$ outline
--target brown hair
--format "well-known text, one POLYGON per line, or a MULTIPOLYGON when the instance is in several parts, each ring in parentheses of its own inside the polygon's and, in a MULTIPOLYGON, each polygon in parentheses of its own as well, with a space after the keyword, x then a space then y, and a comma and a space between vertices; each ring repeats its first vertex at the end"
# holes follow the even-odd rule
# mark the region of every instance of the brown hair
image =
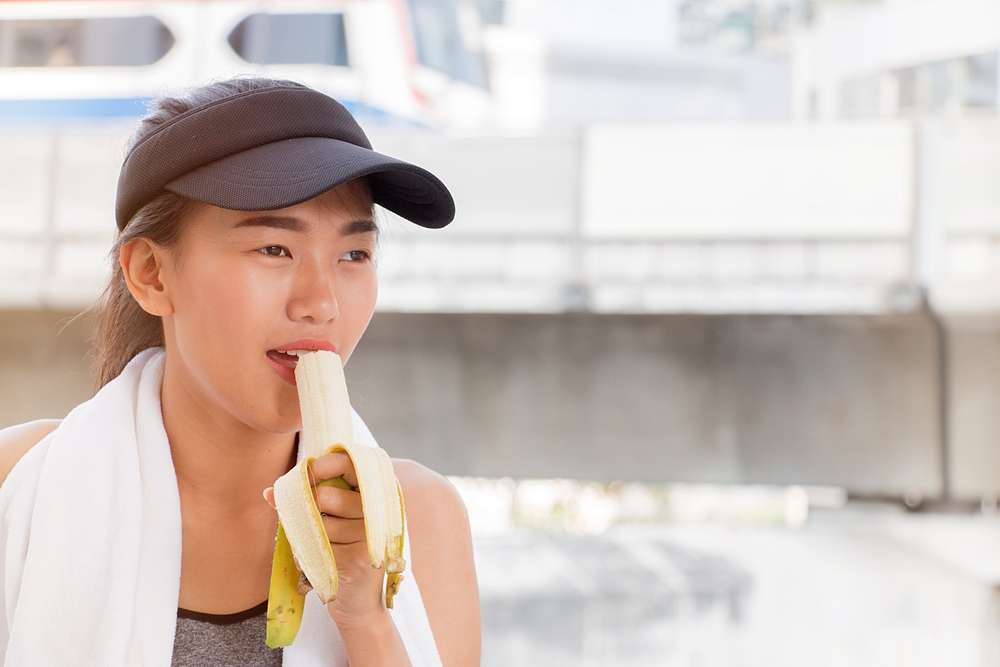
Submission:
MULTIPOLYGON (((111 277, 97 302, 97 324, 90 340, 89 360, 95 381, 95 389, 99 389, 119 375, 136 354, 150 347, 164 345, 162 319, 145 311, 128 290, 118 258, 122 246, 137 238, 143 237, 169 249, 179 258, 182 220, 196 205, 191 199, 165 191, 141 207, 118 234, 107 256, 111 263, 111 277)), ((214 82, 191 89, 179 96, 163 96, 154 100, 127 144, 125 154, 152 131, 174 117, 194 107, 241 92, 278 86, 306 87, 293 81, 255 77, 240 77, 214 82)))

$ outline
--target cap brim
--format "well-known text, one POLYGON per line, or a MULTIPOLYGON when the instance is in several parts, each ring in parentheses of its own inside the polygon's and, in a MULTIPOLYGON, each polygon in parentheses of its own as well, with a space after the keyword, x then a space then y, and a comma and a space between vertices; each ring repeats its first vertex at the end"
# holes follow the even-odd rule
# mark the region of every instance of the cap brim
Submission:
POLYGON ((336 186, 362 176, 369 176, 374 202, 418 225, 430 228, 441 228, 450 223, 455 215, 454 201, 447 187, 433 174, 418 166, 345 141, 324 137, 300 137, 267 143, 204 165, 167 183, 163 188, 177 194, 224 208, 239 210, 270 210, 290 206, 310 199, 336 186))

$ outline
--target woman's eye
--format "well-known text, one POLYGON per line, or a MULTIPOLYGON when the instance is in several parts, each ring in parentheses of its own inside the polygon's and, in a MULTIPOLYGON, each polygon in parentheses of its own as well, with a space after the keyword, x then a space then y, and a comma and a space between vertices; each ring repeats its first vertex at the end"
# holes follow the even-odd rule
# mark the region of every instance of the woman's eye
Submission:
POLYGON ((360 259, 359 259, 354 263, 366 261, 371 259, 371 255, 367 251, 361 250, 351 250, 348 254, 360 255, 360 259))
MULTIPOLYGON (((281 251, 284 251, 285 256, 291 257, 286 247, 278 245, 272 245, 257 249, 257 252, 269 257, 282 257, 281 251), (277 248, 278 253, 269 252, 277 248)), ((368 252, 363 250, 352 250, 347 254, 355 256, 353 263, 358 263, 370 260, 372 255, 368 252)))
POLYGON ((271 257, 280 257, 280 254, 276 254, 265 252, 274 249, 284 250, 287 254, 287 250, 284 246, 276 245, 272 245, 257 249, 259 252, 263 250, 263 255, 271 257))

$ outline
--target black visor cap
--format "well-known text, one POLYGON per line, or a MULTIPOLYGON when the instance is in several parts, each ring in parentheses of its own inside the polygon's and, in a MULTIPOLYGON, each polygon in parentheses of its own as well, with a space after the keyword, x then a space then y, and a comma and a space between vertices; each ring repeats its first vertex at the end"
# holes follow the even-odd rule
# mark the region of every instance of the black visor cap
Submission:
POLYGON ((442 228, 454 219, 455 205, 449 190, 436 176, 422 167, 373 151, 367 137, 348 110, 331 97, 310 88, 280 86, 238 93, 184 112, 153 131, 130 151, 119 175, 116 209, 117 224, 120 230, 144 204, 165 191, 232 210, 272 210, 294 205, 356 178, 365 177, 370 183, 374 202, 422 227, 442 228))

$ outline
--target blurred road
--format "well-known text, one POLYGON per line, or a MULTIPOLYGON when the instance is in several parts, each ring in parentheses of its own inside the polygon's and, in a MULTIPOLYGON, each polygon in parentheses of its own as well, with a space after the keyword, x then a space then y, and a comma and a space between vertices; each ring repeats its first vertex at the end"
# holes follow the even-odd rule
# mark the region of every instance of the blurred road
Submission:
POLYGON ((514 528, 509 534, 476 536, 475 547, 482 598, 485 665, 702 667, 716 664, 731 667, 923 667, 958 666, 981 667, 1000 664, 1000 606, 996 589, 1000 535, 1000 520, 981 517, 918 516, 851 508, 813 514, 802 528, 694 524, 616 525, 601 535, 554 534, 514 528))

